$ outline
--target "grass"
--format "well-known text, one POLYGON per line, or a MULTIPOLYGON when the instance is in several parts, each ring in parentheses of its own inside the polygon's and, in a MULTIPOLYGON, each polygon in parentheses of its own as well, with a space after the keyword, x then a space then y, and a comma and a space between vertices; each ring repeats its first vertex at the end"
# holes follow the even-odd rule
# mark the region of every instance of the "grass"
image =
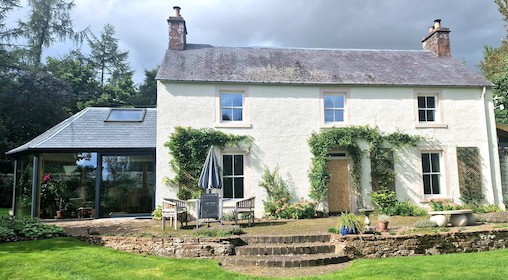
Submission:
MULTIPOLYGON (((98 246, 89 245, 71 238, 55 238, 46 240, 9 243, 0 244, 0 279, 164 279, 261 279, 257 277, 236 274, 222 269, 215 260, 199 259, 176 259, 137 255, 118 251, 98 246)), ((483 279, 487 276, 491 279, 504 279, 508 273, 508 249, 489 252, 416 257, 404 257, 380 259, 356 260, 346 269, 330 274, 304 278, 301 279, 458 279, 464 280, 471 279, 483 279)))
POLYGON ((0 217, 3 216, 7 217, 8 215, 8 210, 9 212, 10 208, 0 208, 0 217))

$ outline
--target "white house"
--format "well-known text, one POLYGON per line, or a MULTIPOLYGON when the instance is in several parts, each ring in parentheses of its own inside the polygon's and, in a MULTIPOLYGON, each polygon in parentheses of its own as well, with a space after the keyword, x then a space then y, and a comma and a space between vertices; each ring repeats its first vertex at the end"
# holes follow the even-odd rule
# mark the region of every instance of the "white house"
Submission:
MULTIPOLYGON (((384 133, 399 131, 407 134, 426 137, 416 147, 406 148, 397 153, 395 163, 395 188, 398 199, 424 204, 433 198, 450 198, 460 203, 458 148, 470 147, 478 151, 482 190, 486 203, 503 206, 498 151, 491 90, 492 84, 451 57, 450 49, 449 28, 442 28, 438 19, 423 40, 423 50, 365 50, 307 49, 251 47, 217 47, 209 45, 186 44, 187 29, 179 7, 174 7, 174 15, 169 17, 169 45, 157 76, 158 83, 156 165, 156 201, 160 203, 162 197, 175 197, 177 189, 166 185, 163 178, 175 176, 169 167, 170 157, 165 143, 176 126, 199 128, 214 128, 228 133, 252 136, 253 144, 251 150, 227 149, 219 151, 221 160, 242 162, 235 167, 243 169, 232 183, 220 191, 226 197, 234 198, 256 196, 256 215, 261 216, 266 193, 259 185, 264 165, 270 168, 280 166, 280 173, 294 185, 295 197, 308 198, 310 188, 309 173, 312 156, 308 141, 312 133, 331 128, 364 125, 377 128, 384 133), (243 190, 242 194, 235 194, 234 188, 243 190)), ((352 163, 346 152, 338 148, 330 151, 328 166, 330 174, 328 205, 330 212, 355 211, 361 207, 372 206, 368 195, 371 190, 370 161, 367 156, 362 162, 361 195, 358 201, 352 199, 350 168, 352 163)))

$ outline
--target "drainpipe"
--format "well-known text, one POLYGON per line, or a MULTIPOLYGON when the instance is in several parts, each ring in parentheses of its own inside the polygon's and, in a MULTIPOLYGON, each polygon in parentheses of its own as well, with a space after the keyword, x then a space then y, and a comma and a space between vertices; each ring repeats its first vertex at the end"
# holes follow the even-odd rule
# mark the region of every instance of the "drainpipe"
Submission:
POLYGON ((496 204, 503 208, 504 206, 499 196, 499 188, 500 180, 496 177, 500 177, 500 168, 498 150, 494 148, 497 147, 497 139, 495 143, 492 134, 492 129, 490 111, 488 107, 489 106, 488 102, 485 97, 486 91, 486 87, 483 87, 481 97, 483 104, 483 113, 485 117, 485 126, 487 134, 488 144, 489 157, 489 161, 488 161, 490 173, 492 189, 492 193, 494 200, 494 204, 496 204))

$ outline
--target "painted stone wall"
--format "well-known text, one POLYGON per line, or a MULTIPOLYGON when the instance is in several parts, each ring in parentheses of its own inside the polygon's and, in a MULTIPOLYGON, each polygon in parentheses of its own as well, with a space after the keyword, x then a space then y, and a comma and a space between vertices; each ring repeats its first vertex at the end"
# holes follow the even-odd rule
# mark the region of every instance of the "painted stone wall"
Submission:
MULTIPOLYGON (((329 126, 322 122, 322 92, 347 92, 346 103, 346 125, 368 125, 386 133, 399 131, 412 135, 419 135, 431 140, 423 147, 409 148, 396 155, 396 188, 398 199, 418 204, 427 201, 424 196, 419 152, 422 148, 443 151, 443 167, 442 198, 452 198, 458 202, 460 196, 456 155, 456 147, 478 147, 481 156, 484 192, 486 196, 486 202, 502 205, 498 155, 495 132, 488 129, 488 124, 492 125, 493 117, 484 113, 491 110, 491 91, 482 96, 482 88, 447 88, 389 87, 356 86, 335 88, 327 86, 266 85, 246 84, 239 85, 229 84, 170 82, 158 81, 157 150, 157 180, 156 203, 160 204, 163 197, 176 197, 177 187, 167 187, 165 179, 175 177, 169 166, 171 158, 165 145, 175 126, 199 128, 214 128, 228 133, 252 136, 253 147, 247 151, 224 150, 225 153, 238 152, 245 154, 245 184, 244 197, 256 196, 256 216, 263 216, 263 200, 267 199, 265 190, 259 187, 264 166, 273 169, 279 165, 281 175, 292 182, 296 198, 308 198, 310 187, 308 172, 310 168, 312 156, 308 143, 311 134, 329 126), (219 94, 222 90, 245 91, 244 122, 236 125, 220 122, 220 105, 219 94), (435 92, 440 94, 439 106, 440 122, 433 126, 418 124, 416 94, 435 92)), ((362 163, 363 174, 361 189, 364 200, 359 206, 371 207, 368 194, 371 190, 370 181, 370 161, 366 157, 362 163)))

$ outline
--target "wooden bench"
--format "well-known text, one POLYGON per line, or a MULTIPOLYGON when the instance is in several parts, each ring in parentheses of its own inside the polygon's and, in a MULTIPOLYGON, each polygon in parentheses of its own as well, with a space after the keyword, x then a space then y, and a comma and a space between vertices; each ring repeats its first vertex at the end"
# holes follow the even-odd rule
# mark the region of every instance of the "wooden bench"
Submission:
POLYGON ((162 229, 165 230, 165 222, 167 217, 170 221, 170 224, 173 224, 176 231, 178 218, 180 215, 180 222, 182 227, 184 219, 187 227, 188 220, 187 216, 188 212, 187 205, 185 201, 177 199, 164 198, 162 202, 162 229))
POLYGON ((244 214, 249 215, 248 220, 248 225, 250 228, 251 224, 251 220, 253 224, 254 222, 254 215, 255 201, 255 197, 251 197, 249 198, 243 199, 236 202, 235 205, 234 216, 235 214, 235 224, 239 223, 238 222, 239 216, 240 214, 244 214))
POLYGON ((474 215, 472 210, 468 209, 464 209, 462 210, 457 210, 435 211, 431 211, 427 213, 431 216, 430 220, 436 222, 440 226, 446 226, 449 221, 452 226, 468 226, 475 225, 476 221, 476 217, 474 215), (451 215, 448 220, 445 215, 451 215))

